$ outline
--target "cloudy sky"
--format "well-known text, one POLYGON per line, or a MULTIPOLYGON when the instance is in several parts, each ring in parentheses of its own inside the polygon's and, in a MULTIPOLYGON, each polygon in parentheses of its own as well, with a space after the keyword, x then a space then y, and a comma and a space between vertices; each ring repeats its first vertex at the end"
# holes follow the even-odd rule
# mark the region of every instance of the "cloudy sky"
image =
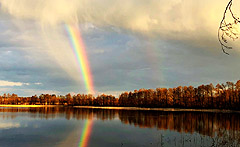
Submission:
MULTIPOLYGON (((65 25, 78 25, 86 48, 93 78, 94 88, 97 94, 104 93, 117 95, 122 92, 143 88, 172 87, 183 85, 190 85, 197 86, 201 84, 215 83, 222 83, 228 81, 236 82, 240 77, 240 57, 238 45, 240 41, 235 42, 235 48, 229 52, 230 56, 223 54, 217 38, 218 27, 228 0, 200 0, 202 1, 191 0, 72 0, 0 0, 0 94, 7 93, 16 93, 21 96, 27 96, 45 93, 65 94, 69 92, 74 93, 87 93, 82 76, 78 69, 75 57, 71 47, 69 38, 66 32, 65 25)), ((234 13, 240 14, 239 9, 234 9, 234 13)), ((234 3, 234 7, 240 6, 234 3)))

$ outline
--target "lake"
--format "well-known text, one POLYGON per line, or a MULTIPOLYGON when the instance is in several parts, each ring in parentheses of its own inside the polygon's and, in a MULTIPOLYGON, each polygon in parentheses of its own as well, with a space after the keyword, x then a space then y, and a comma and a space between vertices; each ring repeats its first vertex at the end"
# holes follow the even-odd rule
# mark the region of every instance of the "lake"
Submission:
POLYGON ((240 117, 239 113, 191 112, 171 112, 153 111, 131 110, 90 109, 86 108, 58 107, 17 108, 4 107, 0 107, 0 146, 4 146, 8 147, 15 146, 45 146, 60 146, 75 147, 79 146, 98 147, 160 147, 185 146, 189 147, 196 146, 239 146, 240 138, 240 117))

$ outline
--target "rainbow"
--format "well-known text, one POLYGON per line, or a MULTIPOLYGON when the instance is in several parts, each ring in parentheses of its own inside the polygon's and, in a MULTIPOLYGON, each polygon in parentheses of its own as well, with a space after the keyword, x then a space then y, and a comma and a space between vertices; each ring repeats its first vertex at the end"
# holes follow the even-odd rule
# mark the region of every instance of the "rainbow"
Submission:
POLYGON ((77 26, 65 25, 65 27, 69 37, 73 51, 79 67, 79 71, 80 71, 84 80, 85 85, 87 92, 93 94, 95 93, 94 90, 93 80, 91 72, 89 63, 88 62, 86 50, 81 36, 80 31, 77 26))
MULTIPOLYGON (((77 63, 79 66, 79 70, 81 73, 84 80, 86 89, 88 93, 92 93, 93 94, 95 93, 94 90, 93 80, 91 72, 89 63, 88 62, 86 50, 79 30, 78 27, 69 25, 65 25, 66 30, 68 35, 70 39, 71 44, 73 51, 74 54, 77 61, 77 63)), ((81 133, 81 138, 79 143, 79 147, 87 147, 88 143, 91 133, 93 122, 93 120, 91 119, 87 119, 83 128, 82 135, 81 133)))
POLYGON ((93 120, 91 119, 87 119, 84 126, 81 137, 79 144, 79 147, 87 147, 91 132, 93 124, 93 120))

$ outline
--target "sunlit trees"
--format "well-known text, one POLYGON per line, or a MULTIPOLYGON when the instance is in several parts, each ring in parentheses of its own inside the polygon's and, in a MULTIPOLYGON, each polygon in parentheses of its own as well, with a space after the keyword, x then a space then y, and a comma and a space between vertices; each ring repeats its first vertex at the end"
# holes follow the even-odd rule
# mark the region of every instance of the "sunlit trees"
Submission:
MULTIPOLYGON (((30 100, 30 104, 33 105, 37 103, 37 99, 38 99, 37 95, 35 95, 31 97, 30 100)), ((18 103, 17 102, 17 104, 18 104, 18 103)))
POLYGON ((240 80, 238 80, 235 85, 235 89, 236 89, 235 93, 236 99, 237 104, 240 105, 240 80))
POLYGON ((189 86, 180 86, 172 88, 141 89, 128 92, 124 92, 120 94, 118 99, 112 95, 101 94, 96 97, 90 94, 81 94, 71 95, 69 92, 66 96, 51 94, 53 95, 47 94, 35 95, 31 97, 19 97, 15 94, 3 94, 0 98, 0 104, 10 105, 14 104, 15 105, 56 105, 79 106, 110 106, 133 107, 138 107, 161 108, 183 108, 220 109, 234 109, 239 110, 240 106, 240 80, 235 83, 229 82, 218 84, 214 87, 213 84, 201 85, 197 87, 189 86))
POLYGON ((128 92, 126 92, 122 93, 119 97, 119 105, 122 106, 128 106, 128 96, 129 96, 128 92))

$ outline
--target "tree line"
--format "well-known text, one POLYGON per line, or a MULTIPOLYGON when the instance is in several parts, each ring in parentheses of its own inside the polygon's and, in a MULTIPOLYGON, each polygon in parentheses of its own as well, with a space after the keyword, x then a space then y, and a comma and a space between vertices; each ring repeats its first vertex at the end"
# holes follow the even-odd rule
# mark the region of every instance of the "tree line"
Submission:
POLYGON ((240 107, 240 80, 235 83, 231 82, 227 82, 223 84, 218 84, 215 86, 212 84, 205 85, 201 85, 197 87, 189 86, 180 86, 173 88, 140 89, 129 92, 121 93, 118 98, 112 95, 101 94, 96 97, 90 94, 77 94, 72 96, 70 93, 64 96, 63 95, 47 94, 36 95, 29 97, 19 97, 15 94, 3 94, 0 98, 0 104, 11 105, 57 105, 80 106, 109 106, 132 107, 162 108, 183 108, 216 109, 231 109, 238 110, 240 107))

